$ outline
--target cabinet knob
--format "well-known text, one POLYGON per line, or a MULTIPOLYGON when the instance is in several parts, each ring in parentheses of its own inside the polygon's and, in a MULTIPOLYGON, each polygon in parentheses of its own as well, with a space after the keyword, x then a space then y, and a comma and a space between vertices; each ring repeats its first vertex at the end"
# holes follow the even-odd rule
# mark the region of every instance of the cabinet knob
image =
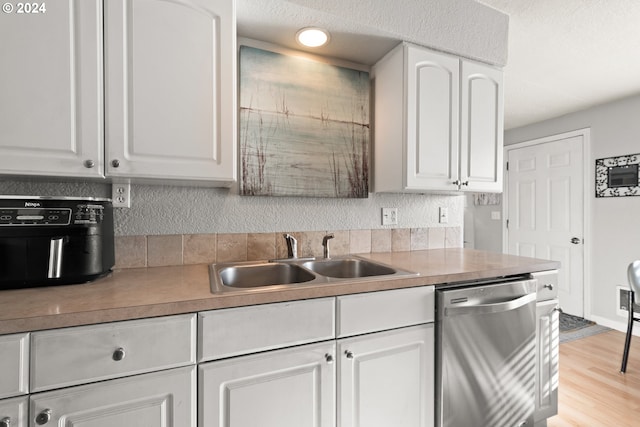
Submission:
POLYGON ((347 350, 345 352, 345 356, 350 359, 353 359, 354 357, 353 353, 351 351, 347 350))
POLYGON ((10 427, 11 425, 11 419, 8 417, 6 417, 1 420, 0 421, 0 427, 10 427))
POLYGON ((333 356, 331 354, 327 353, 325 355, 325 359, 328 364, 332 364, 334 360, 333 356))
POLYGON ((45 409, 45 410, 41 412, 36 416, 35 420, 36 424, 41 425, 47 424, 50 421, 51 417, 51 410, 49 409, 45 409))
POLYGON ((551 290, 555 289, 554 288, 553 284, 546 284, 542 287, 550 290, 551 290))
POLYGON ((456 180, 451 183, 454 185, 459 186, 461 183, 459 180, 456 180))
POLYGON ((468 180, 463 182, 462 181, 461 186, 467 186, 469 185, 469 181, 468 180))
POLYGON ((120 166, 120 163, 118 159, 115 159, 111 161, 111 163, 112 167, 117 168, 120 166))
POLYGON ((122 348, 117 348, 119 349, 115 350, 112 356, 113 360, 116 361, 120 361, 124 359, 126 355, 125 350, 122 348))
POLYGON ((95 162, 93 161, 94 160, 88 159, 84 161, 84 164, 85 168, 93 168, 95 166, 95 162))

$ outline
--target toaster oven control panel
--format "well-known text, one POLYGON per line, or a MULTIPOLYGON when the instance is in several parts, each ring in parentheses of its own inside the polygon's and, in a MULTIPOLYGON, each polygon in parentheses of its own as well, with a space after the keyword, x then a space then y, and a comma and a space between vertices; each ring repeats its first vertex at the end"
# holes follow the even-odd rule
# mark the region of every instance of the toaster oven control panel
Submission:
POLYGON ((0 208, 0 226, 39 225, 69 225, 71 220, 71 209, 65 208, 0 208))
POLYGON ((88 200, 26 200, 22 201, 10 200, 4 200, 0 199, 0 227, 39 226, 91 226, 101 224, 105 218, 105 207, 111 204, 88 200))

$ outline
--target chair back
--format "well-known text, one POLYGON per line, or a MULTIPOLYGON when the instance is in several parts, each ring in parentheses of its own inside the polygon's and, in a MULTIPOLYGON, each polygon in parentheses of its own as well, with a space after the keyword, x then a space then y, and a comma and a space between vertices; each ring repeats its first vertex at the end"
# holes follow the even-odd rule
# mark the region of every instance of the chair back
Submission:
POLYGON ((635 297, 636 303, 639 303, 640 297, 640 260, 636 260, 629 265, 628 270, 628 279, 631 290, 635 293, 635 297))

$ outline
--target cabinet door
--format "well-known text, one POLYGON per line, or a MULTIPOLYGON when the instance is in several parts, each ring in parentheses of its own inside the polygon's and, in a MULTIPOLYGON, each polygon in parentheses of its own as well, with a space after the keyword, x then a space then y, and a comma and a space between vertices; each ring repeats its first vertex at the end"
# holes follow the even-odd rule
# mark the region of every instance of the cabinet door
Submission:
POLYGON ((503 96, 502 71, 485 65, 462 60, 461 73, 460 162, 460 175, 461 189, 470 191, 491 192, 502 192, 503 158, 503 96))
POLYGON ((236 123, 235 93, 236 89, 235 4, 232 0, 105 0, 106 120, 107 174, 111 176, 197 180, 216 180, 230 182, 235 179, 236 166, 235 155, 236 123))
POLYGON ((28 404, 29 400, 27 396, 22 397, 0 400, 0 426, 13 427, 28 427, 28 404))
POLYGON ((44 425, 74 427, 148 426, 169 427, 196 427, 196 389, 195 366, 149 374, 108 381, 87 386, 80 386, 32 395, 30 405, 30 426, 44 425))
POLYGON ((199 427, 330 427, 335 425, 335 365, 333 361, 336 346, 332 342, 304 346, 202 364, 199 368, 199 427))
POLYGON ((536 369, 535 392, 535 404, 534 421, 537 422, 557 414, 558 404, 558 387, 559 375, 558 371, 559 355, 559 322, 558 299, 538 303, 536 309, 537 322, 536 327, 536 369))
POLYGON ((405 185, 408 190, 422 190, 426 189, 445 190, 457 190, 457 185, 453 183, 457 178, 458 172, 459 74, 459 60, 454 57, 429 51, 412 46, 406 46, 406 57, 406 142, 406 158, 404 163, 406 167, 405 185))
POLYGON ((0 336, 0 398, 16 396, 28 393, 29 363, 28 364, 29 352, 29 333, 0 336))
POLYGON ((338 340, 338 376, 339 410, 338 427, 430 427, 434 425, 434 333, 433 324, 429 324, 346 339, 338 340))
POLYGON ((15 9, 10 13, 0 13, 0 56, 2 63, 0 72, 0 174, 99 177, 103 176, 103 161, 102 0, 57 0, 47 2, 27 3, 6 2, 15 9))

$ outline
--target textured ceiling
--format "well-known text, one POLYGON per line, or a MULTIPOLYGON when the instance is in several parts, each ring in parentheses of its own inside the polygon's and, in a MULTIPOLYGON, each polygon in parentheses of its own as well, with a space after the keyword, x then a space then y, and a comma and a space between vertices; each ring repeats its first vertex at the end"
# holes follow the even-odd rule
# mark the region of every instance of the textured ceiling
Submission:
POLYGON ((371 66, 402 40, 502 66, 506 63, 508 20, 507 16, 473 0, 244 0, 237 0, 237 23, 239 36, 269 42, 292 49, 305 50, 294 41, 295 33, 301 28, 309 26, 322 26, 331 32, 331 42, 325 47, 313 50, 316 54, 371 66))
POLYGON ((509 15, 509 28, 508 59, 505 69, 505 129, 514 128, 555 117, 634 94, 640 93, 640 0, 479 0, 509 15))

